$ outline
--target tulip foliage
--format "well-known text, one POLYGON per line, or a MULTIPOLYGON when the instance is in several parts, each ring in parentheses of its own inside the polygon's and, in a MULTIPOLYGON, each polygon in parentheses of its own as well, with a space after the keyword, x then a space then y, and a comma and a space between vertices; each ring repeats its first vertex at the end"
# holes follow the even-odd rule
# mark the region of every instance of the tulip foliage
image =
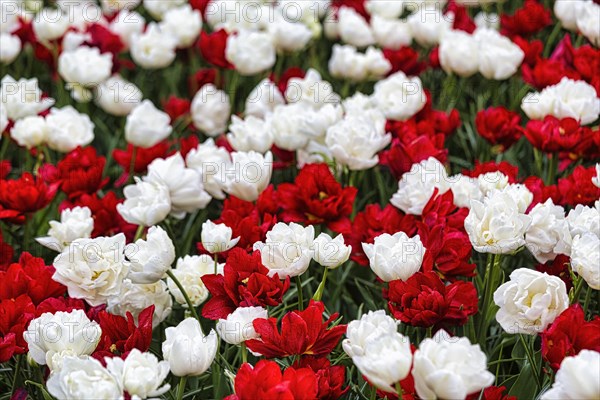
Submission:
POLYGON ((600 0, 243 0, 1 0, 0 9, 0 400, 106 399, 353 400, 374 399, 511 400, 600 399, 600 0))

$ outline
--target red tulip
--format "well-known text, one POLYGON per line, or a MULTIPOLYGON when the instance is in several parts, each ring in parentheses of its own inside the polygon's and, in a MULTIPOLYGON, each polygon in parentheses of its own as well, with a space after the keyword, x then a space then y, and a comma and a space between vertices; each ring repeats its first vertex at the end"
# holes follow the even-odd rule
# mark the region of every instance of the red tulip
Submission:
POLYGON ((565 357, 577 355, 582 350, 587 349, 596 351, 600 351, 600 317, 597 316, 590 321, 586 321, 582 307, 578 304, 574 304, 566 310, 562 312, 546 330, 541 334, 542 340, 542 357, 549 362, 552 368, 556 371, 565 357))
POLYGON ((235 379, 235 394, 228 396, 225 400, 250 400, 263 399, 286 400, 313 400, 318 398, 317 378, 314 372, 308 368, 301 368, 297 369, 292 367, 287 368, 282 375, 279 365, 272 361, 264 360, 260 360, 254 367, 248 363, 244 363, 237 372, 235 379))
POLYGON ((337 345, 341 337, 346 332, 346 325, 339 325, 329 328, 329 324, 337 318, 338 314, 334 314, 323 323, 322 318, 324 305, 320 302, 311 301, 310 305, 303 311, 293 311, 286 314, 282 319, 280 332, 277 326, 277 319, 273 318, 265 319, 257 319, 253 321, 254 328, 260 336, 260 340, 256 339, 247 340, 246 344, 250 350, 260 353, 267 358, 284 357, 295 355, 308 355, 321 356, 330 354, 337 345))
POLYGON ((501 106, 499 107, 492 107, 478 112, 476 118, 476 125, 478 133, 493 145, 501 145, 501 152, 506 150, 519 140, 523 133, 523 128, 519 125, 520 121, 520 115, 501 106))
POLYGON ((440 324, 463 325, 467 322, 469 316, 474 315, 478 308, 478 298, 476 289, 471 282, 457 281, 447 286, 443 283, 437 274, 432 272, 418 272, 405 282, 400 280, 390 282, 388 297, 390 310, 394 317, 411 326, 432 327, 440 324))
POLYGON ((355 187, 342 188, 341 184, 334 177, 326 164, 307 164, 300 172, 296 178, 294 184, 284 183, 279 185, 277 192, 283 210, 280 215, 282 220, 287 223, 292 222, 300 222, 306 224, 318 224, 325 223, 332 230, 339 231, 340 224, 344 224, 348 222, 353 209, 353 205, 357 192, 355 187))
POLYGON ((57 183, 48 185, 37 177, 35 177, 30 173, 24 172, 19 179, 11 180, 0 180, 0 219, 5 219, 11 222, 21 224, 25 222, 27 214, 33 213, 47 206, 55 196, 58 187, 57 183))

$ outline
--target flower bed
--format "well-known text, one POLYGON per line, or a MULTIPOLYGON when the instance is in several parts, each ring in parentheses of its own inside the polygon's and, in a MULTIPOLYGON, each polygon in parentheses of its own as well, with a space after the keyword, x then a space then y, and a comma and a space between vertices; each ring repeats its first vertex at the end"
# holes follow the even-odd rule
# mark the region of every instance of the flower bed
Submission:
POLYGON ((0 399, 377 399, 600 399, 600 51, 600 1, 389 0, 90 0, 62 1, 3 0, 0 11, 0 399))

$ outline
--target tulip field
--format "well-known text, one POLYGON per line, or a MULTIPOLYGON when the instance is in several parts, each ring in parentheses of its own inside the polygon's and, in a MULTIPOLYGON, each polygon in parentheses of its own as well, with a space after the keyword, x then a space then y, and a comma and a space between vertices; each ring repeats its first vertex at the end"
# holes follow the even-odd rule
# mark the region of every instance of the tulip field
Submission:
POLYGON ((340 400, 600 400, 600 0, 0 0, 0 400, 340 400))

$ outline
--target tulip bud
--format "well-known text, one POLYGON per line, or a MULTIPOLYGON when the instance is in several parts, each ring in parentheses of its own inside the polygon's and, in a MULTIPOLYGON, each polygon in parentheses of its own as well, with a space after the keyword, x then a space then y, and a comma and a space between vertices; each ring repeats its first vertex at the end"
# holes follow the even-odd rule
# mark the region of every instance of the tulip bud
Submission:
POLYGON ((193 318, 187 318, 174 327, 170 327, 165 330, 166 338, 162 345, 162 350, 165 361, 169 362, 171 372, 176 376, 199 376, 208 370, 214 360, 217 350, 218 338, 214 330, 205 336, 198 321, 193 318))
POLYGON ((203 223, 201 237, 202 244, 206 250, 212 254, 223 252, 228 250, 235 246, 241 238, 239 237, 233 239, 231 238, 232 234, 232 229, 224 224, 216 224, 209 220, 208 220, 203 223))

